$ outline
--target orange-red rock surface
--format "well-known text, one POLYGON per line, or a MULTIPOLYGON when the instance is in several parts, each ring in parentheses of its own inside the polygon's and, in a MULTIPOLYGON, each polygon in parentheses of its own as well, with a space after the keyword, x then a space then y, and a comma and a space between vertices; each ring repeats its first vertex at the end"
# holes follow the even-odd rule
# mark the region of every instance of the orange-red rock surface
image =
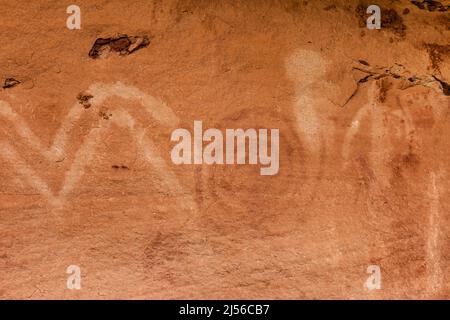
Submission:
POLYGON ((0 0, 2 15, 0 21, 0 79, 5 88, 0 90, 0 299, 141 298, 238 298, 291 299, 314 298, 450 298, 450 117, 450 10, 445 10, 450 3, 442 0, 440 5, 407 1, 250 1, 75 1, 81 10, 81 30, 69 30, 66 26, 68 4, 57 1, 15 2, 0 0), (192 130, 193 120, 201 120, 206 128, 278 128, 280 132, 280 172, 273 176, 261 176, 257 165, 174 165, 171 160, 171 132, 178 127, 192 130), (365 8, 371 3, 382 7, 382 29, 367 30, 365 8), (369 290, 365 286, 368 265, 381 266, 381 289, 369 290), (66 286, 68 265, 81 267, 81 290, 69 290, 66 286), (117 37, 96 59, 95 40, 117 37))

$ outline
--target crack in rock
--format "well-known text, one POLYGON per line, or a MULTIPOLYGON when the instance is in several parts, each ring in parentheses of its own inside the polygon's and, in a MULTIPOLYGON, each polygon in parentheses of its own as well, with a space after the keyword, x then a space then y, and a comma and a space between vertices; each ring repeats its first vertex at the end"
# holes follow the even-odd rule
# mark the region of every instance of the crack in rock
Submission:
POLYGON ((442 88, 444 95, 449 96, 450 96, 450 84, 445 82, 444 81, 440 79, 435 76, 433 76, 435 80, 439 82, 442 88))
POLYGON ((3 86, 3 89, 11 88, 21 83, 20 81, 13 78, 6 78, 3 86))
POLYGON ((358 62, 363 66, 353 67, 352 70, 356 70, 366 74, 365 76, 360 78, 356 83, 357 87, 341 107, 343 107, 347 105, 357 93, 361 84, 371 80, 378 80, 387 77, 404 80, 407 85, 402 89, 405 89, 416 86, 422 86, 434 88, 437 83, 445 96, 450 96, 450 84, 440 79, 434 75, 427 75, 423 76, 411 75, 409 71, 401 64, 395 64, 394 66, 385 68, 381 67, 371 68, 364 68, 368 66, 360 61, 358 62))
POLYGON ((121 34, 114 37, 106 38, 98 38, 94 43, 89 53, 89 57, 96 59, 105 55, 111 52, 115 52, 122 56, 128 55, 140 49, 144 48, 148 46, 150 42, 149 38, 146 36, 129 36, 125 34, 121 34))

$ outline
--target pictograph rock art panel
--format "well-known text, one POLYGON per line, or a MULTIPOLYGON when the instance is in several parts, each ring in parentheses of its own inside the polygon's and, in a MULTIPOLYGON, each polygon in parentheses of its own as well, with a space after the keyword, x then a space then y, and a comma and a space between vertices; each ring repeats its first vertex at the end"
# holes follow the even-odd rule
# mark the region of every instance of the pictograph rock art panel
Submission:
POLYGON ((447 240, 450 229, 448 120, 450 72, 448 45, 450 28, 446 1, 316 1, 134 1, 83 1, 68 5, 51 0, 22 3, 5 2, 0 27, 0 82, 0 294, 0 298, 47 299, 142 299, 279 299, 355 299, 448 298, 450 290, 447 240), (244 164, 173 164, 171 134, 177 129, 193 130, 194 120, 225 134, 226 129, 279 129, 279 169, 274 175, 261 176, 260 166, 244 164), (368 29, 369 5, 382 15, 368 29), (73 275, 82 286, 66 284, 73 275), (80 271, 69 275, 67 269, 80 271))
MULTIPOLYGON (((85 138, 75 155, 74 160, 68 172, 66 172, 64 181, 59 191, 52 191, 43 178, 33 170, 14 148, 12 141, 1 141, 2 158, 8 162, 28 183, 39 191, 49 202, 53 206, 62 206, 73 189, 81 180, 86 166, 92 158, 97 144, 101 142, 102 136, 108 133, 113 124, 119 127, 124 127, 131 131, 139 150, 147 160, 163 178, 167 188, 173 188, 176 193, 184 194, 184 190, 176 177, 151 142, 145 129, 140 123, 125 110, 117 109, 109 122, 100 122, 100 126, 92 129, 85 138)), ((72 108, 55 136, 52 146, 48 149, 43 146, 39 138, 30 130, 25 122, 12 108, 6 101, 0 101, 0 114, 14 125, 16 132, 29 146, 42 154, 48 161, 57 162, 65 158, 67 146, 70 142, 70 133, 80 119, 84 111, 77 102, 72 108)), ((91 94, 90 103, 94 108, 101 105, 105 99, 111 96, 119 96, 125 99, 136 101, 141 104, 149 115, 165 126, 176 126, 179 120, 170 108, 148 95, 133 87, 126 86, 119 82, 112 85, 107 85, 99 83, 92 85, 88 90, 91 94)), ((179 204, 190 210, 195 210, 195 205, 191 197, 187 197, 185 202, 179 204)))

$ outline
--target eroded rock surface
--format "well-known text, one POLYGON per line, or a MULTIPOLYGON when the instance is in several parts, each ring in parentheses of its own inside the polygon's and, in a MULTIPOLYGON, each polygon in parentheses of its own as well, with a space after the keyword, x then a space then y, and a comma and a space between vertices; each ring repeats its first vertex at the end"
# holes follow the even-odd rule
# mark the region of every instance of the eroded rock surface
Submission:
POLYGON ((35 1, 26 5, 8 1, 0 22, 0 69, 4 78, 28 79, 21 84, 0 93, 0 298, 144 298, 263 299, 286 298, 450 298, 450 271, 448 237, 450 230, 450 123, 448 116, 450 104, 449 15, 447 1, 382 1, 382 30, 368 30, 363 23, 367 18, 362 1, 144 1, 130 2, 113 0, 77 2, 82 11, 81 30, 68 30, 64 24, 65 7, 58 1, 47 1, 45 8, 35 1), (176 166, 170 160, 172 130, 191 127, 194 120, 200 120, 209 128, 278 128, 280 132, 280 170, 276 176, 263 177, 255 166, 212 165, 176 166), (79 265, 82 272, 82 290, 66 290, 68 265, 79 265), (380 291, 366 289, 369 265, 380 266, 383 278, 380 291), (146 37, 122 36, 103 38, 121 32, 133 35, 151 35, 151 46, 146 37))

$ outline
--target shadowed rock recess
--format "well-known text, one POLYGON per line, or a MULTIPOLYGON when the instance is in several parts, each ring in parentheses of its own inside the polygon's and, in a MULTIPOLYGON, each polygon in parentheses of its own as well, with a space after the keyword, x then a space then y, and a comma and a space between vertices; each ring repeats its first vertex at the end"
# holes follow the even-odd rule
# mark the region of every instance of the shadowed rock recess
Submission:
POLYGON ((147 36, 139 37, 141 36, 135 36, 119 35, 114 37, 108 38, 99 38, 95 41, 93 46, 89 52, 89 56, 94 59, 98 58, 107 53, 111 52, 115 52, 122 56, 128 55, 140 49, 144 48, 148 46, 150 42, 147 36))

